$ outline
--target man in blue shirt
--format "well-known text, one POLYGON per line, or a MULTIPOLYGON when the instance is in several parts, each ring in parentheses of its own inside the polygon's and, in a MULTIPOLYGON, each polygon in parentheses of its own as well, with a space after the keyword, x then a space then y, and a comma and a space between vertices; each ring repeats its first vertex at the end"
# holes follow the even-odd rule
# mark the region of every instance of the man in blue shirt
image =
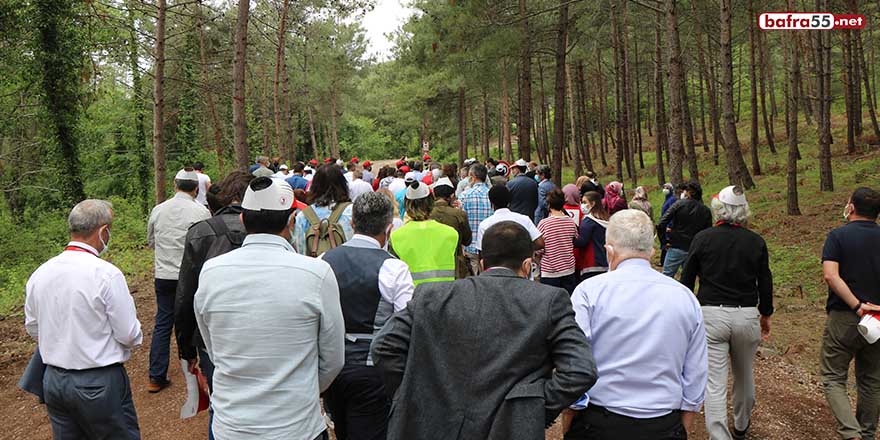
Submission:
POLYGON ((308 186, 308 181, 303 176, 304 171, 305 167, 302 163, 296 163, 293 167, 293 174, 284 180, 289 184, 293 190, 299 189, 306 190, 308 186))
POLYGON ((249 167, 248 172, 253 174, 253 172, 262 167, 269 168, 269 158, 265 156, 258 156, 254 164, 249 167))
POLYGON ((537 224, 549 215, 549 209, 546 200, 546 195, 551 192, 556 188, 555 184, 550 180, 552 177, 552 173, 551 168, 547 165, 542 165, 538 167, 537 172, 540 182, 538 186, 537 203, 537 207, 534 212, 534 223, 537 224))
MULTIPOLYGON (((473 237, 477 236, 481 222, 493 214, 493 209, 488 196, 489 191, 489 187, 486 182, 488 172, 486 166, 481 164, 475 164, 470 167, 469 178, 471 185, 462 195, 460 199, 462 208, 467 215, 473 237)), ((470 245, 465 247, 464 251, 470 267, 472 275, 479 275, 481 271, 479 251, 474 242, 470 245)))
POLYGON ((687 430, 703 405, 708 376, 707 339, 700 306, 694 295, 680 283, 653 270, 649 262, 653 255, 654 227, 648 216, 641 211, 625 210, 613 216, 608 226, 606 247, 610 272, 586 280, 574 290, 572 301, 577 323, 590 341, 599 372, 598 382, 572 408, 577 408, 565 439, 687 439, 687 430))
POLYGON ((511 211, 524 215, 531 218, 533 216, 538 204, 538 184, 535 179, 527 176, 526 171, 528 164, 522 159, 518 159, 510 169, 512 178, 506 185, 511 195, 511 199, 509 207, 511 211))

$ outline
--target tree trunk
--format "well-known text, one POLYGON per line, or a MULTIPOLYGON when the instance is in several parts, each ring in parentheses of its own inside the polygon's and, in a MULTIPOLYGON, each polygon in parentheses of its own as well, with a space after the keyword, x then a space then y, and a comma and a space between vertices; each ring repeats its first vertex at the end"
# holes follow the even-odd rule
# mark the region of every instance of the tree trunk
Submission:
MULTIPOLYGON (((282 95, 282 72, 286 72, 285 48, 286 42, 286 32, 287 18, 289 7, 289 0, 283 0, 277 35, 276 61, 274 72, 274 80, 273 101, 274 119, 275 141, 276 149, 285 160, 289 159, 290 154, 288 150, 287 137, 282 127, 282 106, 284 98, 282 95)), ((289 125, 289 111, 283 115, 289 125)))
POLYGON ((582 151, 586 169, 590 171, 594 170, 591 154, 589 135, 591 131, 587 120, 588 116, 586 105, 586 95, 585 78, 583 62, 579 61, 577 65, 576 74, 576 107, 574 110, 579 116, 578 130, 580 131, 583 145, 582 151))
MULTIPOLYGON (((719 100, 720 92, 717 87, 719 83, 717 79, 717 62, 713 60, 708 69, 708 75, 710 87, 710 116, 712 120, 713 130, 713 165, 718 166, 720 162, 719 155, 719 145, 723 143, 721 128, 720 113, 721 115, 719 100)), ((712 41, 707 33, 707 42, 712 41)))
POLYGON ((538 57, 540 96, 540 114, 541 122, 540 127, 541 133, 543 153, 542 163, 548 164, 550 160, 549 122, 549 113, 547 100, 545 91, 544 72, 543 65, 540 57, 538 57))
POLYGON ((638 185, 637 178, 637 171, 635 168, 632 154, 634 149, 633 143, 634 135, 631 128, 632 114, 632 95, 630 87, 631 81, 629 62, 629 54, 627 33, 627 0, 621 1, 621 22, 618 28, 618 41, 620 45, 619 51, 621 62, 621 79, 622 99, 621 104, 623 120, 618 122, 622 128, 623 139, 619 143, 623 148, 628 177, 632 179, 634 188, 638 185))
MULTIPOLYGON (((142 215, 148 215, 150 207, 150 192, 149 184, 150 176, 148 164, 150 159, 146 138, 145 127, 145 110, 143 92, 143 84, 139 64, 139 50, 138 31, 134 13, 136 6, 134 0, 128 0, 129 40, 130 47, 129 56, 129 64, 132 74, 132 106, 135 118, 135 141, 136 155, 140 162, 137 167, 138 173, 138 189, 141 200, 141 209, 142 215)), ((222 161, 220 161, 221 171, 222 175, 222 161)))
POLYGON ((700 117, 701 132, 702 144, 704 153, 709 153, 709 148, 708 135, 705 114, 706 113, 705 106, 705 85, 706 81, 703 74, 702 70, 698 70, 699 97, 700 117))
MULTIPOLYGON (((863 46, 861 39, 861 31, 855 31, 857 51, 856 58, 865 90, 865 101, 867 101, 874 136, 880 139, 880 127, 878 124, 874 99, 872 98, 873 94, 870 82, 870 77, 865 58, 863 46)), ((874 86, 876 89, 876 82, 874 86)))
POLYGON ((841 34, 843 43, 842 51, 843 53, 842 80, 845 92, 845 104, 847 120, 846 128, 847 136, 847 153, 852 155, 855 151, 855 129, 856 123, 855 96, 853 85, 852 46, 850 34, 850 30, 843 30, 841 34))
POLYGON ((663 162, 663 151, 668 149, 667 124, 666 117, 663 78, 661 38, 662 27, 661 26, 662 16, 661 12, 657 12, 655 20, 655 47, 654 70, 655 137, 655 150, 657 166, 658 185, 662 186, 666 181, 663 162))
POLYGON ((772 123, 767 111, 766 94, 766 83, 767 59, 766 48, 764 42, 765 36, 761 33, 757 33, 758 43, 758 52, 760 69, 759 72, 759 85, 760 89, 759 93, 761 110, 765 134, 769 148, 772 154, 776 154, 775 142, 772 123))
POLYGON ((722 82, 721 86, 722 94, 722 109, 725 126, 724 131, 724 136, 729 182, 733 185, 739 185, 747 190, 755 186, 744 160, 737 134, 735 121, 732 84, 733 74, 731 45, 732 31, 732 12, 730 8, 731 0, 720 0, 721 22, 721 64, 722 82))
POLYGON ((164 126, 164 78, 165 56, 165 21, 167 8, 165 0, 157 0, 157 18, 155 28, 155 54, 156 60, 154 66, 154 100, 153 133, 154 176, 155 198, 157 204, 161 203, 166 200, 165 167, 165 148, 163 136, 164 126))
POLYGON ((635 114, 634 129, 637 147, 639 162, 639 168, 644 170, 643 144, 642 140, 641 123, 642 119, 641 112, 640 77, 639 66, 639 60, 640 54, 638 50, 638 39, 634 37, 635 65, 634 72, 633 74, 635 86, 635 97, 634 110, 635 114))
POLYGON ((331 156, 341 159, 338 139, 337 119, 339 115, 338 110, 338 102, 337 104, 338 97, 337 86, 333 83, 331 92, 330 101, 331 140, 331 156))
POLYGON ((459 148, 458 155, 459 163, 463 163, 467 158, 467 147, 466 126, 465 103, 465 91, 464 87, 459 87, 458 94, 458 126, 459 148))
MULTIPOLYGON (((823 31, 813 31, 816 38, 816 54, 815 61, 817 73, 816 87, 817 91, 817 127, 820 173, 820 191, 834 191, 831 158, 831 147, 832 139, 830 127, 831 83, 831 33, 823 31)), ((829 6, 828 0, 816 0, 817 10, 826 10, 829 6)))
POLYGON ((552 161, 553 179, 557 187, 561 188, 562 168, 562 157, 565 140, 565 130, 566 60, 568 21, 568 0, 560 0, 558 24, 557 25, 556 51, 555 55, 556 61, 555 95, 554 102, 554 149, 552 161))
POLYGON ((682 167, 685 153, 682 142, 683 130, 682 93, 683 72, 677 20, 675 8, 677 0, 665 0, 665 7, 667 30, 667 48, 669 79, 670 122, 669 157, 670 175, 672 183, 676 184, 684 182, 682 167))
POLYGON ((523 41, 521 46, 520 87, 521 91, 519 103, 518 143, 519 155, 526 161, 531 161, 530 132, 530 127, 532 119, 531 106, 532 106, 531 83, 531 43, 529 29, 528 15, 525 8, 526 0, 519 0, 519 14, 521 22, 521 29, 523 41))
MULTIPOLYGON (((489 124, 489 115, 488 98, 487 93, 484 89, 482 100, 482 115, 481 119, 485 134, 483 138, 482 153, 484 157, 489 157, 490 143, 491 130, 489 124)), ((509 113, 508 116, 509 119, 509 113)), ((500 140, 500 134, 499 137, 500 140)))
POLYGON ((736 84, 737 88, 737 100, 735 104, 735 122, 739 124, 741 117, 742 89, 743 81, 742 69, 743 63, 743 52, 742 46, 740 46, 736 65, 737 67, 737 80, 736 84))
POLYGON ((575 93, 571 72, 571 65, 566 63, 565 67, 567 96, 568 100, 568 112, 571 137, 575 147, 574 161, 575 165, 575 176, 580 176, 583 172, 582 151, 583 153, 583 138, 581 130, 581 126, 580 115, 576 108, 575 93))
POLYGON ((758 149, 759 136, 758 119, 757 75, 756 57, 755 50, 755 26, 756 20, 754 10, 754 0, 748 0, 749 30, 749 69, 750 91, 750 149, 752 165, 752 171, 755 176, 762 175, 759 158, 758 149))
MULTIPOLYGON (((787 175, 786 179, 787 187, 787 215, 801 215, 799 207, 797 181, 798 139, 797 112, 798 113, 798 97, 796 93, 791 93, 787 102, 788 112, 791 115, 788 140, 787 175)), ((792 35, 792 40, 789 44, 790 58, 790 71, 789 86, 793 91, 800 75, 799 54, 800 50, 797 43, 798 35, 792 35)), ((794 0, 788 0, 788 4, 789 10, 795 10, 794 0)))
POLYGON ((308 44, 308 37, 306 37, 303 55, 303 93, 304 101, 307 111, 307 115, 309 127, 310 141, 312 145, 312 152, 314 159, 321 163, 320 153, 320 149, 318 144, 312 105, 310 98, 309 76, 308 63, 308 55, 309 51, 308 44))
MULTIPOLYGON (((508 96, 506 74, 501 74, 501 89, 502 107, 503 133, 504 157, 509 162, 513 161, 512 143, 511 134, 509 100, 508 96)), ((488 146, 488 137, 485 144, 488 146)))
MULTIPOLYGON (((763 67, 766 67, 766 71, 770 104, 770 119, 772 123, 778 115, 778 111, 775 90, 775 84, 774 65, 773 65, 770 47, 767 40, 769 39, 769 33, 761 32, 762 39, 768 56, 768 63, 763 67)), ((771 122, 771 132, 775 134, 775 130, 771 122)))
MULTIPOLYGON (((218 162, 219 174, 222 176, 226 174, 224 167, 223 152, 223 143, 221 125, 217 113, 215 104, 211 90, 206 88, 204 91, 209 117, 211 121, 213 140, 218 162)), ((206 84, 210 83, 207 55, 207 51, 201 1, 200 1, 196 8, 200 59, 202 81, 206 84)))
POLYGON ((247 140, 247 127, 245 87, 245 78, 247 43, 247 34, 250 0, 239 0, 237 20, 235 34, 235 47, 233 65, 233 100, 232 105, 234 138, 233 145, 235 153, 237 168, 247 169, 250 161, 247 140))
POLYGON ((694 131, 689 104, 686 75, 682 64, 681 77, 681 82, 682 114, 686 143, 686 156, 690 180, 694 182, 699 182, 699 176, 696 153, 694 131))
POLYGON ((601 66, 601 49, 596 51, 597 79, 598 86, 597 93, 597 98, 599 102, 599 118, 600 158, 603 168, 608 166, 606 157, 607 147, 606 129, 607 125, 607 108, 605 100, 607 93, 604 86, 604 78, 601 66))

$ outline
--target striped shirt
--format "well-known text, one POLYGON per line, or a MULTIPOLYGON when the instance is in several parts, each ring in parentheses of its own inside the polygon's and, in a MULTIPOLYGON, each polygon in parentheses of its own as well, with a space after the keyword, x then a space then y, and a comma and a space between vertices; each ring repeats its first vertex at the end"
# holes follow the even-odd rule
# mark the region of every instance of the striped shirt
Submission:
MULTIPOLYGON (((464 192, 460 198, 462 209, 466 212, 473 237, 478 237, 480 223, 493 214, 492 206, 488 198, 489 186, 483 182, 478 182, 464 192)), ((475 242, 470 245, 465 247, 465 252, 473 254, 477 254, 479 250, 475 242)))
POLYGON ((578 235, 578 228, 569 216, 559 217, 552 215, 540 221, 537 228, 543 235, 545 243, 544 254, 540 263, 541 277, 555 278, 573 274, 575 270, 575 262, 573 241, 578 235))

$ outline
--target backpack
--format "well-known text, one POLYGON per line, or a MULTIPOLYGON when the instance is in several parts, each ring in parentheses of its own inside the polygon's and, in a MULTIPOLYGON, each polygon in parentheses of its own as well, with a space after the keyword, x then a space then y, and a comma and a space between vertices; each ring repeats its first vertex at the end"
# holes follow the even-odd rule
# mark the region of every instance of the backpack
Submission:
POLYGON ((223 219, 223 214, 209 218, 206 222, 211 228, 217 237, 206 252, 205 261, 209 259, 226 253, 230 251, 241 247, 247 234, 246 231, 231 231, 228 227, 223 219))
POLYGON ((345 243, 346 239, 342 226, 338 223, 343 212, 352 203, 348 202, 344 202, 336 205, 328 218, 322 220, 318 218, 317 214, 312 206, 310 206, 302 211, 304 216, 309 222, 310 225, 306 233, 306 246, 307 250, 306 255, 313 257, 317 257, 327 251, 345 243))

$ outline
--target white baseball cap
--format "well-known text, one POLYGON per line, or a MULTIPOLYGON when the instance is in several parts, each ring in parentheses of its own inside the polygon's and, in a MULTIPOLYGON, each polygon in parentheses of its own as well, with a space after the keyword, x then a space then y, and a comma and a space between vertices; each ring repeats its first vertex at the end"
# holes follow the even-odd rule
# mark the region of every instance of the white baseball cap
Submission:
POLYGON ((744 193, 740 187, 736 186, 728 186, 721 190, 717 196, 720 201, 728 205, 739 206, 747 205, 748 204, 744 193))
POLYGON ((409 183, 406 190, 405 198, 411 200, 416 200, 425 198, 430 195, 430 191, 427 184, 418 181, 414 181, 409 183))
POLYGON ((431 186, 431 189, 434 189, 440 186, 447 186, 454 189, 454 185, 453 185, 451 180, 447 177, 443 177, 439 179, 431 186))
POLYGON ((178 171, 175 177, 175 180, 183 180, 198 181, 198 174, 194 170, 190 168, 189 170, 185 169, 178 171))
POLYGON ((288 170, 288 166, 284 164, 283 164, 279 166, 279 170, 288 170))
POLYGON ((528 164, 524 159, 520 158, 514 164, 514 166, 521 167, 527 167, 528 165, 528 164))
POLYGON ((285 181, 280 179, 273 179, 266 177, 261 177, 252 180, 247 189, 242 202, 241 207, 246 210, 257 211, 267 210, 274 211, 283 211, 291 209, 294 202, 294 195, 293 190, 289 184, 285 181))

